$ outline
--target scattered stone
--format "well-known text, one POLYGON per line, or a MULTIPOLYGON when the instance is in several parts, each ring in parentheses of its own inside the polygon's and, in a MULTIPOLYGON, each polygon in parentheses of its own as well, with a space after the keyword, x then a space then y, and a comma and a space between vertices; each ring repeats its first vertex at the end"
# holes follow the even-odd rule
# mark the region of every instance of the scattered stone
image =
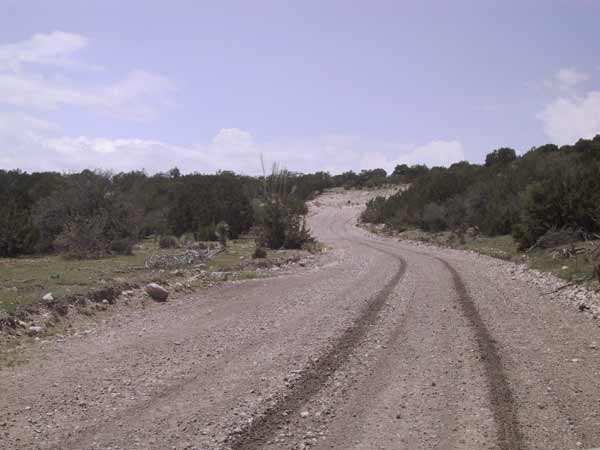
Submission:
POLYGON ((162 302, 166 301, 169 295, 169 291, 160 285, 156 283, 151 283, 146 285, 145 289, 147 293, 153 300, 162 302))
POLYGON ((43 331, 43 327, 39 326, 30 326, 28 330, 28 332, 30 335, 34 335, 39 333, 43 331))
POLYGON ((306 418, 309 417, 310 413, 307 411, 302 411, 300 414, 300 415, 302 418, 306 418))
POLYGON ((53 294, 49 292, 50 293, 46 293, 42 298, 43 301, 48 302, 53 302, 54 300, 53 294))

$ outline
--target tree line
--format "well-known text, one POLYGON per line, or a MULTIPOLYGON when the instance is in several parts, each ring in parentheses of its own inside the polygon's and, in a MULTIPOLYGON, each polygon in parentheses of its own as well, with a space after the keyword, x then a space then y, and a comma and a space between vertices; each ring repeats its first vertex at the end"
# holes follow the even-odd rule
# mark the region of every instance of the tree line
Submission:
MULTIPOLYGON (((218 223, 226 223, 229 237, 234 238, 258 225, 264 212, 265 197, 276 198, 272 192, 265 191, 265 182, 282 174, 271 174, 265 177, 249 177, 225 171, 210 175, 196 174, 182 175, 177 168, 151 176, 141 171, 113 174, 105 172, 85 170, 79 173, 66 174, 53 172, 29 173, 17 170, 0 170, 0 257, 12 257, 25 254, 61 253, 78 258, 91 258, 130 253, 135 243, 148 236, 182 235, 189 233, 199 240, 216 239, 218 223)), ((288 228, 301 227, 305 201, 312 195, 332 185, 331 177, 327 173, 307 174, 295 174, 285 171, 286 184, 280 188, 279 203, 286 217, 285 224, 288 228)), ((284 242, 277 241, 266 243, 281 246, 284 242)), ((287 239, 285 245, 299 245, 287 239)))
POLYGON ((484 164, 472 164, 465 161, 446 167, 398 166, 394 172, 411 184, 407 191, 385 198, 376 198, 370 201, 361 219, 366 222, 385 224, 392 229, 401 230, 410 227, 417 227, 428 231, 463 230, 467 227, 477 227, 486 235, 512 234, 522 249, 530 247, 550 230, 568 230, 582 238, 594 238, 600 233, 600 134, 592 139, 581 139, 572 145, 559 146, 548 144, 533 148, 519 157, 512 148, 500 148, 488 154, 484 164))

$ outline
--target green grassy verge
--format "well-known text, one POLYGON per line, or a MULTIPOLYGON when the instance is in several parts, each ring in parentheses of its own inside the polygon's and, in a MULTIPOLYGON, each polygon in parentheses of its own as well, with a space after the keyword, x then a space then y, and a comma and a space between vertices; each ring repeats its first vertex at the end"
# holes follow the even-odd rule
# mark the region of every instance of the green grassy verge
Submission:
MULTIPOLYGON (((529 268, 551 273, 556 276, 567 281, 585 281, 589 287, 596 289, 600 288, 598 281, 590 278, 596 263, 583 252, 567 258, 561 257, 561 250, 571 248, 571 244, 547 249, 536 248, 526 252, 519 251, 516 243, 510 235, 505 235, 490 237, 485 236, 465 237, 462 241, 456 234, 449 232, 429 233, 418 230, 409 230, 398 235, 402 239, 417 240, 455 249, 474 251, 489 256, 509 261, 526 264, 529 268)), ((588 242, 577 242, 572 245, 577 248, 583 248, 592 245, 588 242)), ((379 231, 370 227, 370 231, 379 231)))
MULTIPOLYGON (((454 247, 469 250, 473 250, 486 255, 516 262, 524 262, 531 268, 545 272, 549 272, 558 277, 568 281, 585 280, 593 273, 594 262, 584 254, 580 254, 567 258, 560 257, 561 250, 570 248, 570 245, 560 246, 549 249, 536 248, 527 252, 519 252, 516 244, 510 235, 493 237, 478 237, 468 241, 464 244, 459 244, 454 247)), ((584 247, 586 242, 576 242, 574 247, 584 247)))
MULTIPOLYGON (((168 278, 172 269, 162 270, 145 268, 145 260, 153 254, 166 255, 181 253, 182 249, 160 249, 154 240, 148 238, 139 245, 131 256, 118 256, 95 260, 69 260, 57 255, 31 258, 0 259, 0 311, 12 312, 20 305, 30 305, 40 302, 43 295, 50 291, 56 299, 77 294, 85 294, 93 290, 122 282, 142 284, 148 282, 168 278)), ((229 241, 227 249, 208 262, 205 270, 216 271, 228 270, 246 259, 250 259, 255 247, 254 241, 247 239, 229 241)))

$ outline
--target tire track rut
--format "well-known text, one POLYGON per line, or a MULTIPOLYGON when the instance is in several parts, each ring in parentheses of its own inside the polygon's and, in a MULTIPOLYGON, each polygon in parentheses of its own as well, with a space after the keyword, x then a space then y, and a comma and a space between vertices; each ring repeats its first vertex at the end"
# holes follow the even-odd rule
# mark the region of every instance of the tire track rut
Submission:
POLYGON ((457 299, 475 334, 475 338, 477 342, 482 363, 485 371, 493 414, 497 430, 498 447, 503 450, 519 450, 524 448, 522 436, 518 423, 514 400, 504 368, 494 340, 490 334, 475 305, 473 300, 469 295, 465 284, 455 268, 442 258, 434 257, 441 262, 452 275, 454 286, 458 295, 457 299))
MULTIPOLYGON (((297 412, 309 399, 319 392, 332 374, 346 362, 359 342, 367 333, 370 327, 377 322, 379 314, 392 292, 403 276, 406 270, 406 263, 403 258, 389 251, 383 250, 362 242, 351 240, 354 244, 370 248, 393 257, 400 263, 399 267, 392 277, 385 285, 366 305, 361 312, 357 320, 338 337, 330 348, 320 357, 311 363, 301 374, 299 378, 290 391, 282 396, 260 416, 238 434, 230 439, 230 449, 235 450, 257 450, 263 448, 264 444, 268 441, 287 420, 283 413, 287 411, 297 412)), ((339 236, 343 239, 349 239, 339 236)))
POLYGON ((525 448, 522 435, 517 418, 515 402, 500 355, 496 347, 496 342, 491 335, 464 283, 457 270, 447 261, 441 258, 414 251, 411 252, 440 261, 451 274, 458 303, 473 330, 478 347, 481 362, 484 368, 492 411, 497 433, 497 445, 502 450, 519 450, 525 448))

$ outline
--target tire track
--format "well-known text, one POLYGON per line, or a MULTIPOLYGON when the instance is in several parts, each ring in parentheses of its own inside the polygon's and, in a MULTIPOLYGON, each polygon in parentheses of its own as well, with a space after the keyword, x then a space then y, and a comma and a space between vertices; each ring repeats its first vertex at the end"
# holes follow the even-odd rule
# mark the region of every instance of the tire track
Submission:
POLYGON ((482 362, 484 366, 497 433, 498 447, 503 450, 519 450, 524 448, 522 436, 518 423, 513 395, 499 354, 496 347, 495 343, 477 309, 473 300, 468 293, 466 286, 455 268, 442 258, 434 257, 441 262, 451 274, 456 291, 458 295, 457 299, 474 332, 482 362))
POLYGON ((399 267, 392 277, 384 286, 363 308, 357 320, 338 337, 333 344, 324 354, 314 361, 301 373, 299 378, 289 391, 283 395, 261 415, 239 433, 230 438, 229 445, 232 450, 258 450, 264 447, 267 441, 286 423, 287 419, 283 413, 287 411, 298 412, 301 407, 323 387, 332 374, 346 362, 355 348, 368 331, 370 327, 376 323, 380 312, 391 294, 403 276, 406 270, 406 262, 402 257, 389 251, 377 248, 363 242, 352 240, 335 233, 341 238, 361 246, 369 248, 392 257, 400 263, 399 267))
POLYGON ((464 282, 455 268, 443 258, 432 256, 425 253, 409 250, 413 253, 432 258, 442 263, 452 276, 454 286, 457 296, 457 301, 474 332, 481 360, 484 368, 492 411, 497 433, 497 445, 502 450, 519 450, 525 448, 517 417, 514 399, 502 362, 494 340, 481 317, 473 299, 469 294, 464 282))

